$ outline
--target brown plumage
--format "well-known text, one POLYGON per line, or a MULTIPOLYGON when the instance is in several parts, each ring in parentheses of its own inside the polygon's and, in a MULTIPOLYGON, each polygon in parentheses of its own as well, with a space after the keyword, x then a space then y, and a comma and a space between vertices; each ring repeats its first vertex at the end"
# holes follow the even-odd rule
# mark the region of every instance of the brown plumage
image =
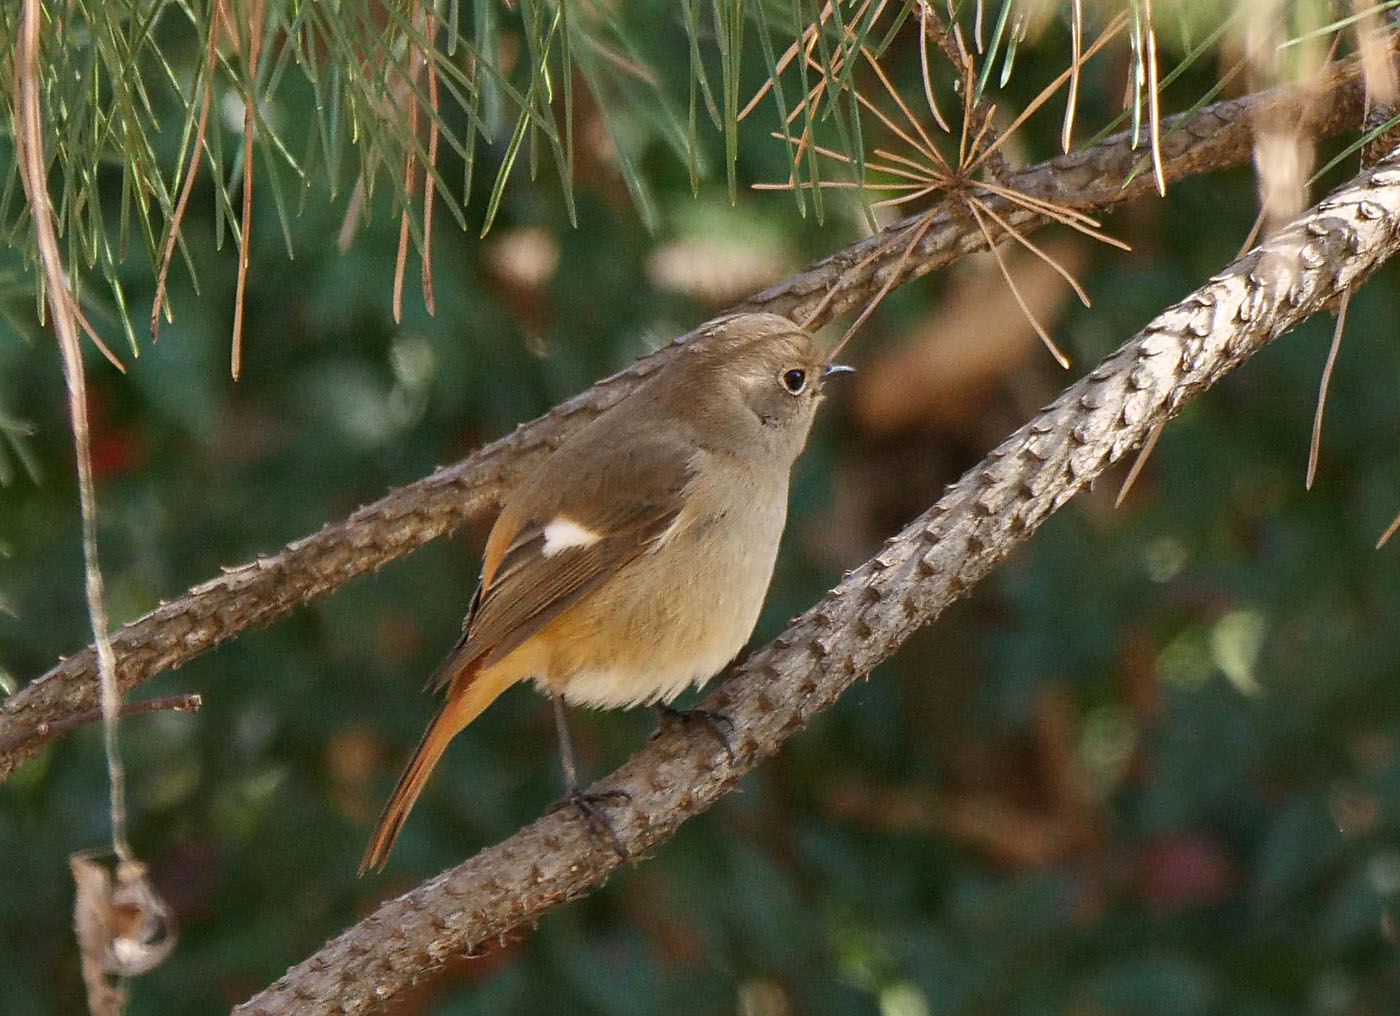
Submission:
MULTIPOLYGON (((701 684, 723 668, 752 633, 766 592, 786 514, 789 472, 806 439, 829 365, 812 338, 780 316, 760 314, 723 318, 686 346, 650 380, 570 438, 512 493, 488 537, 480 584, 456 646, 429 684, 447 695, 389 799, 359 870, 382 867, 408 815, 449 742, 508 687, 527 678, 564 704, 615 707, 669 702, 691 684, 701 684)), ((565 755, 565 769, 574 795, 572 760, 565 755)), ((568 751, 566 732, 560 727, 561 751, 568 751)))

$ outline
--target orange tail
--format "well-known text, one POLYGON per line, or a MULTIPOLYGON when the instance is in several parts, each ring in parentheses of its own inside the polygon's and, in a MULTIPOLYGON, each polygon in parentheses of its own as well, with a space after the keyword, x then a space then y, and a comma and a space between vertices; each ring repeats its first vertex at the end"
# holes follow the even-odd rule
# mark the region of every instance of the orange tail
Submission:
POLYGON ((381 871, 407 817, 420 795, 447 746, 456 735, 480 715, 516 678, 495 667, 472 676, 462 675, 449 691, 447 700, 429 726, 397 784, 379 820, 359 869, 360 876, 371 868, 381 871))

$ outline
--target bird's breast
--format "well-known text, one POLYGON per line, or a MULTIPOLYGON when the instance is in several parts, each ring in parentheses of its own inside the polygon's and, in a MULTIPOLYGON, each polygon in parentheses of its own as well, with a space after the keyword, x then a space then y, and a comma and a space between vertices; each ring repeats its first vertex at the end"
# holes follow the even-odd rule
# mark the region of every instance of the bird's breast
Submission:
POLYGON ((541 682, 573 704, 603 707, 620 707, 670 701, 691 685, 705 682, 731 661, 752 634, 767 593, 786 516, 787 485, 785 473, 776 484, 764 484, 742 471, 709 471, 687 487, 685 508, 654 548, 632 560, 551 626, 551 672, 541 682))

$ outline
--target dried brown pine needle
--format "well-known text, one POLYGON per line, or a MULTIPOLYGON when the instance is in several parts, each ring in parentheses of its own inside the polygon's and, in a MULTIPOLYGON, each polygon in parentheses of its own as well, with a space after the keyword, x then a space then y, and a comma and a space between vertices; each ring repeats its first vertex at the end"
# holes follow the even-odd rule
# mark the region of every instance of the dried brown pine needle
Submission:
MULTIPOLYGON (((434 172, 438 164, 441 113, 438 77, 434 60, 424 60, 427 76, 429 100, 431 111, 428 129, 428 164, 425 170, 423 210, 423 246, 421 270, 421 283, 425 306, 429 314, 436 314, 436 306, 433 279, 432 244, 433 209, 436 178, 434 172)), ((424 34, 431 46, 436 40, 438 28, 433 6, 429 4, 423 7, 424 34)))
POLYGON ((167 297, 167 282, 188 204, 199 169, 207 134, 208 122, 213 100, 214 78, 217 66, 217 26, 223 15, 223 8, 218 6, 210 20, 209 35, 204 64, 198 72, 204 76, 200 110, 193 136, 189 162, 185 172, 175 211, 168 225, 168 235, 159 266, 151 319, 152 342, 158 340, 162 308, 168 320, 173 320, 173 313, 167 297))
POLYGON ((1400 514, 1396 517, 1377 541, 1376 550, 1382 549, 1400 527, 1400 514))
POLYGON ((976 206, 1002 229, 1003 234, 1013 238, 1029 251, 1043 261, 1066 281, 1086 309, 1091 306, 1091 300, 1082 286, 1070 271, 1058 262, 1044 250, 1029 239, 984 202, 974 199, 969 199, 975 202, 976 206))
POLYGON ((926 104, 935 122, 946 133, 950 133, 950 128, 937 103, 932 84, 928 54, 929 50, 928 43, 931 23, 934 17, 931 7, 926 0, 920 0, 918 6, 920 22, 920 50, 921 79, 926 104))
POLYGON ((983 218, 987 211, 985 203, 969 197, 967 201, 967 206, 979 227, 1013 297, 1045 346, 1059 365, 1067 370, 1070 366, 1070 361, 1041 324, 1025 301, 1007 267, 998 247, 998 242, 991 232, 983 218))
POLYGON ((250 265, 254 174, 254 147, 256 119, 258 67, 264 41, 266 0, 250 0, 240 7, 244 13, 247 36, 246 59, 246 92, 244 96, 244 149, 242 211, 238 249, 238 266, 230 366, 232 379, 240 378, 242 359, 242 340, 246 301, 247 278, 250 265))
POLYGON ((1165 197, 1166 185, 1161 153, 1160 79, 1158 69, 1156 35, 1153 25, 1152 0, 1142 0, 1145 25, 1145 57, 1146 61, 1150 143, 1153 170, 1159 194, 1165 197))
POLYGON ((1165 427, 1165 421, 1156 425, 1147 435, 1115 499, 1114 508, 1121 507, 1138 478, 1156 445, 1165 427))
POLYGON ((1062 150, 1068 154, 1072 149, 1073 126, 1076 117, 1080 79, 1083 24, 1083 13, 1082 0, 1072 0, 1071 21, 1071 60, 1069 85, 1061 137, 1062 150))
POLYGON ((1308 463, 1304 489, 1311 489, 1315 478, 1320 452, 1321 435, 1324 413, 1332 375, 1338 355, 1351 299, 1351 291, 1344 294, 1339 303, 1332 341, 1321 377, 1310 442, 1308 463))
MULTIPOLYGON (((852 77, 852 98, 907 151, 895 152, 889 144, 873 147, 874 157, 862 160, 864 180, 798 180, 791 174, 786 182, 756 184, 755 189, 776 190, 832 189, 883 192, 869 207, 878 208, 906 204, 942 192, 965 205, 984 237, 1015 300, 1046 347, 1063 367, 1070 363, 1024 301, 996 246, 1007 233, 1064 278, 1081 301, 1088 302, 1087 294, 1071 273, 1031 242, 985 199, 990 196, 1054 219, 1094 239, 1126 250, 1128 246, 1104 234, 1097 219, 975 175, 992 167, 998 148, 1128 24, 1126 14, 1117 15, 1086 50, 1077 51, 1075 65, 1046 87, 1004 132, 994 129, 996 105, 976 97, 977 67, 953 18, 950 30, 925 2, 920 4, 916 26, 920 36, 925 102, 934 121, 947 133, 948 129, 934 103, 926 53, 930 43, 936 43, 959 72, 963 105, 957 140, 956 169, 942 153, 931 132, 894 85, 874 51, 861 45, 832 55, 830 75, 813 54, 811 25, 784 55, 783 67, 800 57, 822 76, 788 117, 788 126, 807 113, 809 125, 817 105, 827 94, 827 84, 853 56, 868 68, 877 88, 867 92, 852 77), (894 115, 884 112, 885 102, 893 106, 894 115)), ((856 157, 813 142, 809 127, 796 137, 776 131, 772 136, 793 146, 796 161, 813 154, 850 168, 857 166, 856 157)), ((880 244, 880 256, 901 247, 898 264, 904 264, 932 225, 932 217, 922 217, 880 244)), ((882 285, 838 343, 840 349, 886 295, 890 287, 882 285)))

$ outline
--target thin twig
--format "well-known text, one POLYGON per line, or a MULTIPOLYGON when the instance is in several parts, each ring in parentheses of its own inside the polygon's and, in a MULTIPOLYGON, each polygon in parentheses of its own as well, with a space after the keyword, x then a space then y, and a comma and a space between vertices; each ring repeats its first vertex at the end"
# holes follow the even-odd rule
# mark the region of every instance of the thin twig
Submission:
MULTIPOLYGON (((0 754, 23 744, 38 745, 68 731, 102 719, 102 709, 94 709, 68 715, 56 720, 42 723, 29 730, 22 731, 0 742, 0 754)), ((157 711, 166 711, 198 713, 203 707, 203 698, 200 693, 188 692, 136 701, 122 702, 118 713, 122 718, 157 711)))
POLYGON ((1250 229, 1247 233, 1238 251, 1237 256, 1241 256, 1257 242, 1262 231, 1268 213, 1266 208, 1261 207, 1250 229))

